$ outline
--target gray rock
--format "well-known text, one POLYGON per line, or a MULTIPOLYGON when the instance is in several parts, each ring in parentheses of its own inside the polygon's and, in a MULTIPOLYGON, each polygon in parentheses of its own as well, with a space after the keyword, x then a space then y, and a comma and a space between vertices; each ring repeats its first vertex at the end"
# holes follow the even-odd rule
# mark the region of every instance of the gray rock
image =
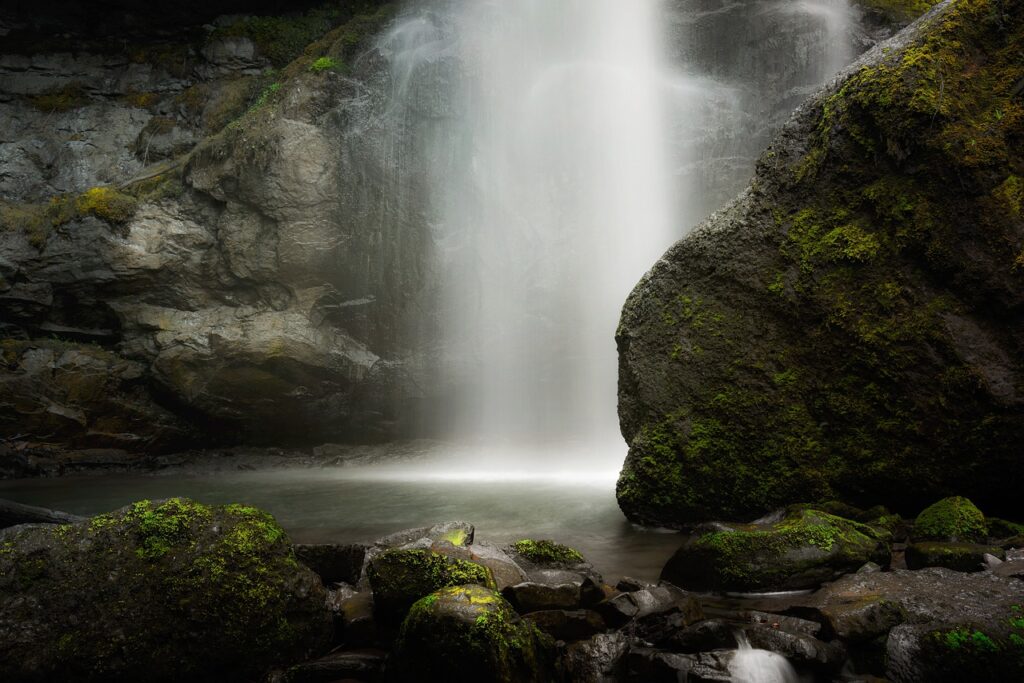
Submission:
POLYGON ((548 634, 557 640, 568 642, 575 642, 588 639, 605 630, 606 626, 599 614, 591 610, 573 610, 556 609, 550 610, 533 611, 525 615, 526 619, 535 623, 540 630, 548 634))
POLYGON ((321 658, 290 667, 285 674, 282 683, 330 683, 341 680, 354 679, 360 681, 374 681, 381 680, 386 653, 379 650, 358 650, 336 652, 321 658))
POLYGON ((562 664, 570 681, 577 683, 615 683, 621 680, 624 674, 625 664, 624 659, 630 647, 628 638, 620 633, 604 633, 595 635, 590 640, 570 644, 562 658, 562 664))
POLYGON ((364 560, 366 553, 366 546, 359 544, 296 544, 294 547, 297 559, 318 574, 325 585, 343 582, 349 584, 357 584, 361 578, 364 560))
POLYGON ((545 610, 572 610, 580 607, 580 584, 561 584, 551 585, 529 582, 526 582, 504 588, 502 594, 520 614, 545 610))
POLYGON ((838 641, 827 643, 805 634, 791 632, 783 629, 760 626, 751 626, 743 629, 752 647, 770 651, 781 655, 796 665, 810 666, 823 671, 838 672, 846 659, 846 650, 838 641))
POLYGON ((85 518, 67 513, 34 506, 27 505, 4 499, 0 499, 0 529, 26 524, 64 524, 80 522, 85 518))

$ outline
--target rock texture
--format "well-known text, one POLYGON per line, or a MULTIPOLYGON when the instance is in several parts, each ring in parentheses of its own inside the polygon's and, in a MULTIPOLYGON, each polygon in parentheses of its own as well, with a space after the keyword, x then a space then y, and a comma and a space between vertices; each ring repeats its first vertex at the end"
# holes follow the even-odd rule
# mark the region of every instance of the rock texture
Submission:
MULTIPOLYGON (((416 381, 412 329, 417 329, 430 250, 422 223, 379 202, 390 190, 384 141, 398 139, 381 119, 389 89, 387 65, 373 39, 391 15, 382 2, 351 2, 281 17, 219 19, 203 28, 183 24, 138 46, 111 39, 68 38, 72 53, 0 55, 2 140, 0 153, 0 336, 7 337, 0 435, 81 447, 166 448, 196 440, 213 429, 233 440, 306 440, 329 435, 350 438, 392 436, 408 429, 422 390, 416 381)), ((47 49, 30 24, 13 26, 11 45, 47 49)), ((429 345, 429 335, 416 335, 415 343, 429 345)))
POLYGON ((639 284, 626 303, 617 336, 620 354, 620 420, 630 451, 616 490, 623 510, 635 521, 675 525, 701 519, 754 517, 781 504, 839 496, 864 506, 882 503, 898 510, 915 510, 955 489, 997 514, 1009 506, 1023 473, 1016 445, 1024 440, 1021 306, 1024 302, 1024 220, 1021 215, 1024 114, 1019 50, 1024 42, 1024 2, 946 2, 889 42, 874 49, 800 109, 762 158, 750 188, 690 236, 672 247, 639 284))
POLYGON ((11 526, 0 538, 0 677, 8 681, 125 681, 146 679, 156 681, 245 681, 274 664, 299 660, 328 645, 332 628, 320 579, 296 561, 286 535, 269 515, 254 508, 237 505, 210 508, 181 498, 157 503, 142 502, 75 524, 11 526))

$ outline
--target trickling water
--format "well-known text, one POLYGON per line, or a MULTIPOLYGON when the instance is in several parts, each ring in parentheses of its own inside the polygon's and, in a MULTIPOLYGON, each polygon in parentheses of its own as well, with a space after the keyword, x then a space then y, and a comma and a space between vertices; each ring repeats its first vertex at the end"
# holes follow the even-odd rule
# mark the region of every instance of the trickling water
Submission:
POLYGON ((615 328, 622 303, 632 287, 673 241, 745 184, 758 151, 803 90, 819 85, 852 57, 847 0, 759 1, 744 3, 710 0, 419 0, 410 2, 378 46, 390 69, 389 125, 414 141, 405 148, 389 149, 385 167, 422 167, 423 219, 431 224, 440 312, 439 379, 455 389, 449 435, 515 446, 575 444, 593 466, 595 451, 608 455, 603 465, 619 466, 624 449, 617 431, 615 328))
POLYGON ((752 648, 745 634, 741 631, 736 631, 736 637, 738 644, 738 649, 729 665, 729 672, 733 683, 799 683, 799 678, 795 670, 785 657, 770 651, 752 648))

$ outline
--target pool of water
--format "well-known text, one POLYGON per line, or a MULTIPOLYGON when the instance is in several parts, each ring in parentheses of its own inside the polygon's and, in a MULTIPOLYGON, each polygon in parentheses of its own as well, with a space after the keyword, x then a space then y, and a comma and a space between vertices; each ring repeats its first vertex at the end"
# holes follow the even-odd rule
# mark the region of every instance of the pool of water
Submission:
POLYGON ((624 575, 646 580, 656 580, 664 563, 684 539, 677 533, 640 528, 626 521, 614 497, 614 471, 590 472, 585 477, 570 471, 537 474, 535 469, 477 472, 463 467, 447 469, 435 467, 333 467, 197 474, 70 476, 55 478, 0 481, 0 497, 87 516, 109 511, 137 500, 182 496, 213 504, 236 502, 258 506, 272 513, 296 542, 366 542, 397 530, 451 520, 466 520, 476 525, 478 539, 503 544, 525 537, 548 538, 577 547, 612 582, 624 575))

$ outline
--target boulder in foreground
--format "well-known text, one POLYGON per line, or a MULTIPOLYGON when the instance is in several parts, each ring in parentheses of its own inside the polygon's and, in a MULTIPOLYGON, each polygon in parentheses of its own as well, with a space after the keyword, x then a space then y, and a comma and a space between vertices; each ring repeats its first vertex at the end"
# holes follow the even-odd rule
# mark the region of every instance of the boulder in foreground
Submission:
POLYGON ((162 502, 143 501, 76 524, 16 527, 6 531, 0 541, 0 679, 7 681, 247 681, 273 665, 301 660, 328 643, 332 627, 325 606, 325 592, 318 577, 296 561, 286 535, 270 515, 255 508, 239 505, 210 507, 176 497, 162 502))
POLYGON ((403 625, 388 665, 389 678, 394 681, 413 682, 447 681, 453 683, 492 681, 496 683, 529 683, 551 679, 553 672, 553 641, 537 629, 533 622, 520 619, 511 606, 496 591, 477 585, 446 587, 421 599, 412 608, 403 625))

